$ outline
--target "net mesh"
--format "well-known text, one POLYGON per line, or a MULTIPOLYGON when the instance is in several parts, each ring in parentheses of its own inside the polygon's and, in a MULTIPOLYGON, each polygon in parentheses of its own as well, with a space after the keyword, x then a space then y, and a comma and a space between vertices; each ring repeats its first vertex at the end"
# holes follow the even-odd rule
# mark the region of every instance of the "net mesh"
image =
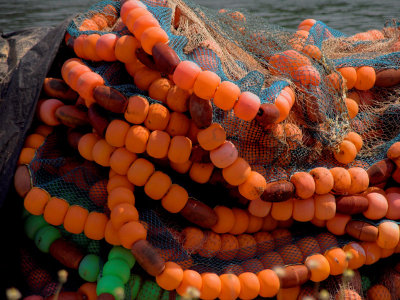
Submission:
MULTIPOLYGON (((240 156, 247 160, 254 169, 265 177, 268 182, 289 178, 293 173, 323 166, 329 168, 341 166, 331 155, 348 132, 355 131, 362 136, 364 144, 355 161, 347 167, 358 166, 365 168, 385 157, 388 147, 400 140, 399 111, 400 90, 398 85, 391 88, 374 88, 369 91, 348 91, 344 82, 335 69, 346 66, 373 66, 377 72, 389 68, 398 69, 400 65, 400 52, 395 52, 395 47, 400 35, 400 29, 389 25, 380 31, 384 38, 373 41, 362 41, 330 28, 321 22, 315 23, 306 37, 249 15, 227 10, 213 11, 199 6, 189 1, 173 0, 169 1, 143 0, 169 36, 169 44, 182 60, 194 60, 202 69, 215 72, 224 80, 235 82, 242 91, 250 91, 258 95, 263 103, 273 103, 284 88, 290 85, 296 92, 296 101, 287 119, 280 124, 267 129, 260 126, 256 121, 248 122, 239 119, 230 111, 225 111, 213 106, 213 121, 222 125, 227 134, 227 139, 236 145, 240 156), (350 92, 360 101, 360 110, 355 118, 350 119, 345 102, 350 92), (322 59, 316 59, 306 54, 305 47, 310 45, 322 53, 322 59), (298 72, 305 61, 310 67, 298 72)), ((315 253, 322 253, 331 247, 342 246, 353 239, 346 236, 338 237, 304 223, 298 223, 289 230, 279 229, 265 234, 274 238, 256 243, 253 234, 244 234, 234 238, 241 241, 241 246, 235 250, 214 252, 210 250, 186 247, 188 236, 183 234, 191 225, 183 219, 166 213, 145 195, 139 187, 135 192, 140 219, 148 224, 148 239, 165 260, 177 262, 182 268, 220 274, 226 272, 240 273, 244 271, 257 272, 261 269, 303 262, 306 256, 315 253)), ((49 136, 29 166, 33 179, 33 184, 47 190, 52 196, 66 199, 71 204, 79 204, 88 210, 109 213, 106 208, 108 169, 82 159, 65 146, 65 132, 60 131, 49 136)), ((119 14, 120 4, 114 1, 102 1, 74 19, 67 30, 71 36, 94 33, 103 34, 112 32, 120 36, 130 33, 115 16, 119 14), (114 20, 99 30, 82 30, 93 28, 86 22, 100 13, 114 20)), ((146 92, 137 89, 122 63, 96 63, 84 61, 90 68, 104 78, 106 83, 127 96, 138 95, 147 96, 146 92)), ((70 235, 71 239, 90 253, 98 253, 100 245, 78 235, 70 235)), ((138 299, 147 299, 153 294, 155 299, 161 296, 161 289, 153 282, 145 282, 147 294, 139 294, 138 299)), ((169 171, 175 182, 180 183, 179 176, 169 171)), ((161 103, 147 97, 150 103, 161 103)))

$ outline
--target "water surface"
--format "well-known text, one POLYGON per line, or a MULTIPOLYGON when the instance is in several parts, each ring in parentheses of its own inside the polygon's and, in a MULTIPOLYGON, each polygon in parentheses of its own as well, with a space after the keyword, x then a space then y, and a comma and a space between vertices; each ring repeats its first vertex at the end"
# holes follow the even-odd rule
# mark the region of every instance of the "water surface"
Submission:
MULTIPOLYGON (((352 34, 374 28, 382 28, 386 20, 393 18, 400 18, 400 0, 365 1, 361 0, 244 0, 193 0, 199 4, 214 9, 227 8, 241 10, 246 10, 264 18, 266 22, 291 29, 295 29, 301 20, 308 18, 313 18, 324 22, 331 27, 347 34, 352 34)), ((0 0, 0 30, 4 32, 14 31, 33 26, 48 26, 57 24, 66 18, 75 14, 86 10, 92 5, 99 1, 93 0, 13 0, 0 0)))

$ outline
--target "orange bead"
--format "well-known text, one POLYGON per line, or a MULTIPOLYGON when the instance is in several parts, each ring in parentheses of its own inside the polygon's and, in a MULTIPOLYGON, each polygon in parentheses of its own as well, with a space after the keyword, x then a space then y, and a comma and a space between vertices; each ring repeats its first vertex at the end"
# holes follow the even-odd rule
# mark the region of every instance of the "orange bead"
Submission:
POLYGON ((232 274, 223 274, 219 276, 221 281, 221 291, 218 297, 219 299, 224 300, 232 300, 237 299, 240 293, 240 289, 241 287, 239 278, 236 275, 232 274))
POLYGON ((238 253, 239 245, 238 239, 233 235, 229 234, 221 234, 221 248, 219 252, 216 256, 220 259, 226 261, 231 260, 236 257, 237 253, 238 253))
POLYGON ((261 229, 264 231, 270 231, 276 229, 276 228, 278 225, 278 221, 274 219, 271 215, 272 214, 269 214, 265 217, 264 218, 263 225, 261 229))
POLYGON ((160 72, 145 67, 137 70, 134 75, 134 82, 135 84, 140 90, 147 91, 152 83, 156 80, 160 78, 161 76, 160 72))
POLYGON ((200 298, 203 299, 210 300, 214 299, 218 297, 221 291, 221 281, 218 275, 214 273, 204 273, 200 275, 202 280, 202 285, 200 289, 200 298))
POLYGON ((243 273, 238 276, 240 283, 241 286, 240 291, 239 298, 244 299, 253 299, 257 297, 260 291, 260 282, 256 274, 250 272, 247 272, 243 273))
POLYGON ((64 62, 64 63, 62 67, 61 72, 62 77, 67 84, 68 84, 67 79, 69 73, 72 68, 78 65, 83 65, 83 63, 80 59, 76 58, 71 58, 64 62))
POLYGON ((118 231, 115 230, 112 224, 111 220, 109 220, 106 225, 105 230, 105 241, 111 245, 117 246, 122 244, 118 235, 118 231))
POLYGON ((160 104, 151 104, 149 108, 147 117, 144 123, 146 127, 150 130, 165 130, 167 127, 168 123, 170 119, 170 114, 167 108, 160 104))
POLYGON ((31 162, 34 158, 36 154, 36 149, 30 148, 23 148, 21 151, 18 161, 18 163, 19 165, 24 164, 30 164, 31 162))
POLYGON ((155 171, 151 176, 146 183, 144 187, 144 190, 147 196, 154 200, 161 200, 166 194, 171 186, 172 183, 170 177, 164 173, 159 171, 155 171))
POLYGON ((168 159, 173 162, 176 163, 184 163, 189 160, 189 159, 191 152, 192 147, 192 143, 190 139, 184 136, 174 136, 171 140, 168 152, 168 159))
POLYGON ((302 50, 303 53, 316 60, 321 60, 322 58, 322 53, 321 51, 317 46, 309 44, 310 45, 306 45, 302 50))
POLYGON ((283 267, 284 265, 284 263, 281 257, 278 252, 272 251, 268 251, 270 252, 267 252, 260 257, 260 261, 261 261, 265 269, 272 269, 278 267, 283 267))
POLYGON ((202 247, 198 252, 200 256, 205 257, 209 257, 207 258, 214 257, 221 249, 221 236, 211 231, 207 231, 204 235, 205 239, 202 245, 202 247))
POLYGON ((360 135, 355 132, 349 132, 344 138, 344 140, 347 140, 351 142, 355 145, 357 152, 357 153, 361 150, 363 143, 363 141, 360 135))
POLYGON ((166 262, 164 271, 160 274, 156 276, 156 281, 158 285, 162 288, 166 290, 173 290, 179 287, 181 284, 183 280, 184 275, 182 274, 184 273, 181 267, 177 264, 173 262, 166 262))
POLYGON ((348 261, 347 261, 345 252, 340 248, 333 248, 326 251, 324 257, 328 260, 330 267, 330 274, 333 275, 338 275, 342 274, 347 267, 348 265, 348 261))
POLYGON ((328 220, 327 221, 326 226, 328 230, 332 233, 336 235, 344 235, 346 232, 346 227, 347 223, 351 220, 351 216, 342 214, 336 213, 335 217, 328 220))
POLYGON ((108 34, 103 35, 97 40, 96 47, 96 52, 97 54, 102 60, 111 62, 116 60, 115 51, 116 44, 118 40, 118 36, 112 33, 108 33, 108 34))
POLYGON ((83 44, 83 48, 84 56, 90 60, 95 61, 99 61, 102 59, 97 55, 96 50, 96 45, 97 41, 100 37, 100 35, 96 34, 90 34, 84 39, 83 44))
POLYGON ((87 238, 94 240, 99 240, 103 239, 105 234, 105 230, 108 220, 107 216, 103 213, 95 212, 90 212, 86 220, 86 222, 84 228, 84 233, 87 238))
POLYGON ((262 218, 267 216, 270 212, 272 207, 272 202, 266 202, 262 200, 260 198, 252 201, 251 201, 248 207, 248 210, 251 215, 262 218))
POLYGON ((226 233, 230 231, 234 226, 235 222, 235 216, 233 212, 230 208, 223 206, 217 206, 214 208, 214 212, 218 215, 218 220, 217 222, 212 228, 213 231, 219 233, 226 233))
POLYGON ((134 206, 135 202, 135 198, 133 192, 129 189, 125 187, 117 187, 110 192, 108 196, 107 204, 109 209, 112 210, 116 206, 121 203, 128 203, 134 206))
MULTIPOLYGON (((81 35, 75 39, 73 44, 73 48, 75 53, 78 57, 86 59, 84 49, 83 43, 84 45, 84 40, 86 39, 87 35, 81 35)), ((97 28, 97 25, 96 26, 97 28)))
POLYGON ((190 168, 189 175, 192 180, 198 183, 199 183, 203 184, 208 182, 211 176, 214 169, 214 167, 212 163, 193 163, 190 168))
POLYGON ((109 178, 107 185, 107 193, 109 193, 114 189, 118 187, 124 187, 132 191, 133 191, 134 187, 133 184, 127 179, 129 178, 124 175, 121 175, 117 174, 109 178))
POLYGON ((325 194, 321 195, 314 195, 315 207, 315 218, 319 219, 320 220, 328 220, 334 218, 336 211, 336 202, 335 197, 331 194, 325 194))
POLYGON ((162 43, 167 44, 169 39, 167 33, 160 27, 150 27, 143 31, 140 38, 141 40, 141 44, 144 51, 148 54, 152 55, 152 50, 155 44, 160 43, 162 43))
POLYGON ((47 137, 49 135, 53 132, 53 128, 52 126, 44 125, 38 125, 40 126, 36 127, 35 132, 36 133, 43 136, 43 137, 47 137))
POLYGON ((357 80, 357 73, 355 68, 351 67, 342 67, 344 68, 339 68, 338 70, 341 74, 345 80, 348 91, 349 90, 353 88, 357 80))
POLYGON ((128 151, 135 153, 142 153, 146 151, 148 140, 150 136, 150 131, 146 128, 142 126, 136 125, 134 126, 133 126, 129 129, 125 139, 125 146, 128 151))
POLYGON ((301 251, 297 245, 293 244, 289 244, 284 246, 277 250, 286 265, 299 264, 303 262, 303 255, 301 251))
POLYGON ((255 233, 261 230, 263 222, 263 220, 261 217, 257 217, 255 216, 250 214, 249 217, 249 224, 247 230, 246 228, 246 233, 255 233))
POLYGON ((124 115, 125 119, 129 122, 135 124, 140 124, 144 122, 147 117, 149 109, 149 104, 146 98, 139 96, 133 96, 128 99, 128 105, 124 115))
POLYGON ((167 157, 169 147, 171 139, 169 135, 165 132, 160 130, 156 130, 152 132, 151 133, 149 137, 146 149, 147 154, 152 157, 157 158, 163 158, 167 157))
POLYGON ((249 221, 249 217, 248 213, 244 210, 238 208, 234 208, 233 207, 232 212, 234 215, 234 224, 231 230, 229 230, 229 233, 236 235, 244 233, 248 227, 249 221))
POLYGON ((182 187, 178 185, 174 184, 172 184, 166 195, 162 198, 161 203, 165 210, 166 209, 168 212, 173 213, 177 213, 183 209, 188 201, 188 194, 186 190, 182 187))
POLYGON ((365 91, 370 89, 374 86, 376 78, 376 74, 374 68, 369 66, 361 66, 363 67, 359 67, 356 71, 357 75, 357 79, 354 85, 356 89, 365 91))
POLYGON ((290 180, 294 185, 296 189, 296 195, 302 199, 306 199, 312 197, 315 191, 315 183, 313 178, 309 173, 303 172, 298 172, 294 174, 293 174, 290 180))
POLYGON ((92 152, 93 160, 100 165, 106 167, 110 166, 110 159, 111 155, 115 149, 115 148, 111 146, 103 139, 100 139, 94 146, 92 152))
POLYGON ((35 187, 33 187, 27 194, 24 199, 24 206, 27 211, 34 215, 39 215, 43 214, 46 205, 50 199, 50 195, 45 190, 35 187))
POLYGON ((153 27, 160 27, 160 25, 158 21, 151 15, 149 15, 145 14, 136 19, 132 27, 132 32, 137 39, 137 40, 141 41, 141 36, 146 29, 153 27))
POLYGON ((334 190, 339 193, 347 193, 351 186, 351 177, 349 172, 345 169, 341 167, 337 167, 330 169, 330 173, 331 172, 334 179, 334 185, 333 190, 334 190))
POLYGON ((134 78, 135 74, 140 70, 147 68, 147 67, 138 60, 136 61, 131 63, 127 63, 125 64, 125 68, 129 75, 133 78, 134 78))
POLYGON ((314 198, 310 197, 312 198, 304 199, 294 199, 293 204, 293 219, 300 222, 307 222, 311 221, 314 217, 315 210, 314 203, 314 198))
POLYGON ((79 76, 79 77, 76 83, 76 90, 80 95, 81 97, 85 99, 85 103, 87 107, 91 107, 89 106, 97 101, 93 98, 93 91, 95 87, 99 86, 104 85, 104 80, 99 74, 92 72, 86 72, 79 76))
POLYGON ((204 234, 200 229, 193 227, 186 227, 182 232, 183 242, 183 246, 182 244, 183 249, 191 251, 196 251, 196 252, 201 248, 202 244, 204 241, 204 234))
POLYGON ((359 111, 359 107, 357 103, 357 102, 350 98, 346 98, 345 101, 346 106, 348 111, 349 117, 350 119, 354 119, 358 113, 359 111))
POLYGON ((306 258, 311 255, 316 254, 321 252, 318 242, 314 237, 304 237, 296 242, 296 244, 299 248, 301 251, 303 255, 303 258, 306 258))
POLYGON ((277 108, 279 112, 279 117, 275 122, 275 123, 279 123, 286 119, 288 116, 290 112, 291 107, 289 102, 287 98, 280 94, 276 99, 274 103, 277 108))
POLYGON ((399 226, 397 223, 393 222, 383 222, 378 225, 378 230, 379 232, 377 241, 377 245, 383 249, 392 249, 396 247, 399 242, 400 235, 399 226))
POLYGON ((127 64, 136 62, 137 61, 137 57, 135 53, 136 49, 140 48, 140 43, 135 37, 127 35, 123 35, 125 36, 120 37, 115 45, 115 55, 116 59, 122 62, 127 64))
POLYGON ((276 249, 280 249, 279 248, 289 244, 292 242, 292 236, 291 232, 287 229, 277 229, 271 232, 275 242, 276 249))
POLYGON ((131 165, 128 171, 127 176, 130 182, 131 182, 136 186, 144 186, 152 174, 154 173, 155 169, 153 164, 147 160, 142 158, 139 158, 131 165))
POLYGON ((202 284, 202 279, 201 275, 197 272, 193 270, 184 270, 183 272, 183 276, 182 281, 178 288, 176 288, 177 293, 181 296, 183 296, 187 295, 187 292, 189 288, 194 288, 199 291, 201 290, 202 284))
POLYGON ((164 78, 159 78, 154 81, 153 81, 149 87, 148 92, 150 98, 166 103, 167 99, 167 96, 169 91, 173 85, 173 82, 168 79, 164 78))
POLYGON ((190 121, 188 117, 182 113, 174 112, 173 111, 170 115, 170 119, 168 125, 166 129, 167 133, 171 135, 172 136, 187 136, 190 126, 190 121))
POLYGON ((315 193, 320 195, 329 193, 332 189, 334 185, 334 180, 333 176, 330 171, 326 168, 322 167, 318 167, 313 169, 308 173, 313 177, 315 184, 315 193))
POLYGON ((368 189, 369 183, 369 176, 367 172, 363 168, 357 167, 353 167, 348 169, 351 179, 351 186, 348 192, 350 194, 358 194, 363 192, 368 189))
POLYGON ((222 174, 224 178, 230 185, 237 186, 243 183, 247 180, 251 173, 251 169, 249 163, 248 165, 247 161, 240 157, 238 157, 235 162, 231 165, 227 167, 222 170, 222 174))
POLYGON ((90 72, 91 72, 91 69, 82 63, 83 64, 77 64, 72 67, 67 74, 66 77, 65 81, 73 90, 77 91, 77 82, 80 76, 85 73, 90 72))
POLYGON ((176 68, 173 75, 173 80, 176 85, 180 88, 184 90, 191 90, 193 87, 195 83, 197 76, 201 73, 201 69, 198 65, 193 62, 189 61, 181 61, 176 68))
POLYGON ((368 209, 362 213, 367 218, 371 220, 377 220, 383 218, 386 214, 388 210, 388 201, 385 196, 379 193, 372 192, 367 194, 366 197, 368 200, 368 209))
POLYGON ((121 147, 125 145, 125 139, 130 126, 128 123, 121 120, 116 119, 112 121, 111 121, 106 129, 105 138, 108 144, 114 147, 121 147))
POLYGON ((280 282, 278 277, 274 271, 267 269, 262 271, 257 274, 258 280, 259 278, 260 288, 259 295, 262 297, 274 297, 278 292, 280 288, 280 282))
POLYGON ((314 87, 319 85, 321 81, 321 77, 319 72, 316 68, 312 66, 307 65, 305 66, 299 67, 295 72, 293 76, 294 81, 304 87, 314 86, 314 87))
POLYGON ((330 233, 325 232, 316 236, 316 240, 317 240, 321 250, 321 253, 323 253, 327 250, 334 247, 338 247, 338 243, 336 237, 330 233))
POLYGON ((281 202, 276 202, 272 203, 271 216, 276 220, 280 221, 284 221, 290 219, 292 216, 294 203, 294 199, 289 199, 289 200, 281 202))
POLYGON ((131 33, 133 33, 133 28, 136 21, 136 20, 145 15, 152 16, 152 14, 148 11, 146 7, 135 7, 132 9, 127 9, 130 11, 126 13, 124 11, 125 24, 131 33))
POLYGON ((330 274, 330 266, 329 262, 323 255, 319 254, 315 254, 306 258, 305 263, 304 263, 307 267, 310 270, 311 274, 310 280, 314 282, 320 282, 328 278, 330 274))
POLYGON ((257 172, 251 171, 250 175, 245 182, 239 185, 238 189, 240 194, 247 199, 251 200, 255 200, 257 199, 262 195, 266 188, 266 181, 264 177, 260 174, 257 172))
POLYGON ((258 96, 250 92, 244 92, 240 94, 240 95, 237 102, 236 102, 234 106, 234 110, 235 116, 236 116, 241 119, 246 121, 250 121, 254 119, 256 116, 261 105, 261 104, 260 100, 258 96))
POLYGON ((349 257, 350 257, 348 261, 348 268, 353 270, 357 269, 361 267, 365 264, 366 260, 366 255, 363 247, 359 244, 355 242, 352 242, 347 244, 342 248, 349 257))
POLYGON ((337 161, 343 164, 347 164, 353 161, 354 161, 355 158, 357 154, 357 150, 354 144, 347 140, 344 140, 339 146, 339 150, 338 152, 334 151, 334 156, 337 161))
POLYGON ((396 220, 400 219, 400 194, 396 192, 388 192, 387 196, 388 208, 387 212, 385 217, 392 220, 396 220))
POLYGON ((256 241, 252 235, 246 234, 239 234, 237 237, 239 244, 239 250, 236 257, 237 259, 246 260, 251 258, 255 256, 257 249, 257 245, 256 241))
POLYGON ((80 294, 87 298, 84 299, 91 300, 96 300, 97 298, 96 287, 97 289, 97 284, 95 283, 90 282, 86 282, 79 287, 78 292, 80 294))
POLYGON ((137 241, 142 239, 145 240, 147 236, 147 232, 143 225, 140 223, 135 221, 131 221, 123 225, 118 231, 118 236, 121 242, 122 246, 128 249, 131 249, 133 244, 137 241))
POLYGON ((257 246, 257 254, 259 255, 273 250, 275 247, 274 239, 271 234, 267 232, 262 231, 254 234, 254 239, 256 240, 257 246))
POLYGON ((181 174, 185 174, 185 173, 189 172, 189 171, 191 167, 192 163, 190 160, 184 163, 180 164, 170 162, 170 167, 175 171, 181 174))
POLYGON ((139 215, 137 210, 132 204, 124 202, 114 206, 111 211, 110 218, 114 228, 118 230, 125 224, 131 221, 138 221, 139 219, 139 215))
POLYGON ((173 111, 180 112, 182 113, 187 111, 188 109, 188 104, 190 95, 189 91, 180 88, 176 85, 173 85, 168 91, 166 98, 166 102, 169 108, 173 111))
POLYGON ((63 199, 52 197, 47 203, 44 209, 43 216, 46 222, 50 224, 51 225, 57 226, 62 225, 66 214, 69 207, 69 203, 63 199))
POLYGON ((83 232, 86 221, 89 214, 88 210, 84 208, 77 205, 73 205, 69 207, 64 219, 64 223, 63 223, 65 230, 71 233, 78 234, 83 232))
POLYGON ((197 77, 194 84, 193 89, 194 93, 199 97, 206 100, 210 100, 213 98, 216 91, 218 87, 221 82, 221 78, 218 75, 211 71, 206 70, 201 72, 200 73, 197 77))
POLYGON ((121 7, 120 14, 120 16, 124 24, 126 24, 127 15, 134 9, 139 7, 145 9, 147 9, 146 5, 143 3, 139 1, 133 0, 128 0, 130 1, 125 1, 121 7))
POLYGON ((216 149, 210 151, 210 159, 213 164, 218 168, 226 168, 233 164, 237 159, 238 157, 238 152, 234 144, 226 140, 223 144, 216 149))
POLYGON ((56 126, 60 124, 61 124, 57 117, 56 118, 55 112, 58 108, 64 105, 62 102, 56 99, 50 99, 43 101, 43 102, 39 107, 39 118, 47 125, 52 126, 56 126))
POLYGON ((231 110, 238 99, 240 95, 240 91, 239 87, 235 84, 229 81, 223 81, 218 87, 214 95, 213 102, 218 108, 225 110, 231 110))
MULTIPOLYGON (((110 158, 110 166, 117 174, 122 175, 126 175, 131 164, 137 159, 137 155, 136 154, 129 151, 124 147, 123 147, 116 149, 112 154, 110 158)), ((124 138, 124 142, 125 144, 125 140, 124 138)))
POLYGON ((37 149, 44 143, 45 139, 45 137, 39 134, 35 133, 34 134, 30 134, 25 140, 24 145, 24 147, 30 148, 37 149))
POLYGON ((390 292, 387 287, 386 287, 383 285, 377 284, 368 289, 367 294, 368 299, 371 300, 389 300, 393 299, 390 292))
POLYGON ((378 261, 381 257, 381 248, 375 243, 377 242, 362 242, 361 245, 363 247, 366 256, 365 265, 370 265, 378 261))
POLYGON ((99 140, 99 139, 95 134, 91 133, 86 134, 80 138, 78 145, 78 149, 79 153, 84 159, 88 160, 93 161, 93 149, 96 144, 99 140))

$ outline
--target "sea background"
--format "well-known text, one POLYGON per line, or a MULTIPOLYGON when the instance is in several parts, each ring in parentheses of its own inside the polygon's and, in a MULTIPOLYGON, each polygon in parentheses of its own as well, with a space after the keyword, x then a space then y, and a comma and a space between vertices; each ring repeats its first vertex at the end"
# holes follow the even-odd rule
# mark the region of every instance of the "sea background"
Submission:
MULTIPOLYGON (((303 19, 312 18, 322 21, 331 27, 349 35, 375 28, 381 29, 388 20, 395 18, 400 19, 400 0, 382 0, 378 1, 358 0, 192 0, 200 5, 215 9, 226 8, 238 10, 245 10, 263 18, 270 24, 282 26, 293 31, 303 19)), ((31 27, 56 25, 65 19, 78 13, 83 12, 98 1, 92 0, 0 0, 0 31, 5 33, 31 27)))

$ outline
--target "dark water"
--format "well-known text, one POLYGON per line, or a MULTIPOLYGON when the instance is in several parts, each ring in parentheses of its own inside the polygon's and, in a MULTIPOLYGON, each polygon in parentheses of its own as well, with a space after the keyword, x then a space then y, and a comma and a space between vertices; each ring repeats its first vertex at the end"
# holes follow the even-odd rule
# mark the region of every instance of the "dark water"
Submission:
MULTIPOLYGON (((354 0, 194 0, 199 4, 214 9, 227 8, 240 10, 244 9, 264 18, 269 23, 293 29, 305 18, 313 18, 324 22, 331 27, 347 34, 352 34, 374 28, 382 28, 386 20, 393 18, 400 18, 400 0, 384 0, 376 1, 354 0)), ((14 31, 28 27, 55 25, 64 19, 77 13, 82 12, 98 1, 93 0, 0 0, 0 30, 4 32, 14 31)))

